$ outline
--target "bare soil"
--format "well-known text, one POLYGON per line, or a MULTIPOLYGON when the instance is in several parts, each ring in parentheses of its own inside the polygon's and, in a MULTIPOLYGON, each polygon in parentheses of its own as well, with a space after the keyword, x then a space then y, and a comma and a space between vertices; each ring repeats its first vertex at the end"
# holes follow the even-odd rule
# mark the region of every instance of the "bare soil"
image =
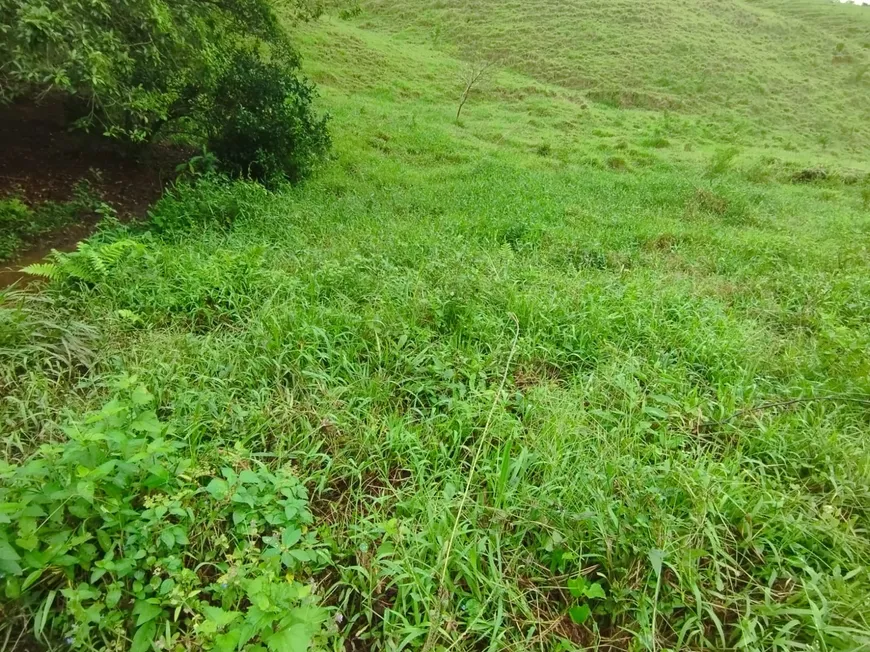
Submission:
MULTIPOLYGON (((98 134, 69 129, 62 103, 59 98, 49 97, 40 102, 27 101, 0 107, 0 198, 15 194, 31 205, 46 201, 64 202, 72 199, 75 185, 82 180, 87 180, 93 190, 114 207, 122 220, 140 219, 146 215, 148 207, 159 198, 166 183, 173 178, 176 165, 191 155, 183 147, 155 146, 135 156, 125 153, 116 143, 98 134)), ((52 249, 71 251, 80 240, 92 233, 98 222, 98 215, 89 215, 80 221, 44 235, 19 252, 18 257, 0 268, 0 287, 5 287, 21 279, 20 267, 43 259, 52 249)))

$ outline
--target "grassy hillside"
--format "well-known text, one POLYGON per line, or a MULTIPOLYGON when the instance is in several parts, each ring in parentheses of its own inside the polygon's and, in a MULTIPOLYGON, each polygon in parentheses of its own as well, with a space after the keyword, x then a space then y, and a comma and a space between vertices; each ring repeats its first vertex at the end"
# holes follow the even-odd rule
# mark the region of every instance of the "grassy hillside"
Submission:
POLYGON ((690 118, 700 128, 715 127, 715 137, 743 143, 761 139, 788 148, 835 149, 856 156, 870 147, 870 11, 863 7, 816 0, 737 2, 653 0, 595 0, 583 2, 460 0, 394 2, 363 0, 359 21, 363 26, 402 35, 463 57, 486 56, 537 80, 580 91, 592 102, 623 108, 669 110, 690 118))
MULTIPOLYGON (((19 464, 47 441, 63 441, 77 430, 61 428, 121 393, 121 405, 150 405, 149 394, 123 394, 141 383, 154 397, 153 426, 190 458, 179 477, 208 488, 262 465, 294 475, 306 486, 311 519, 303 528, 318 553, 291 560, 273 580, 304 585, 327 611, 313 649, 510 650, 865 649, 870 646, 870 439, 870 274, 870 182, 866 160, 868 79, 848 79, 866 57, 868 11, 827 3, 659 1, 644 3, 366 3, 333 9, 317 22, 291 28, 332 119, 334 155, 307 183, 272 194, 252 184, 181 186, 156 206, 147 229, 112 226, 92 239, 90 252, 58 261, 57 280, 32 292, 6 291, 0 317, 0 404, 6 459, 19 464), (484 42, 487 51, 517 55, 484 79, 456 122, 468 44, 484 42), (838 42, 852 60, 832 64, 838 42), (123 255, 108 242, 129 238, 123 255)), ((250 617, 251 598, 240 597, 252 554, 271 545, 263 521, 252 522, 245 555, 234 555, 214 533, 231 520, 228 500, 199 513, 185 540, 173 533, 137 582, 171 625, 155 634, 163 646, 184 645, 208 596, 250 617), (165 579, 199 593, 182 599, 165 579)), ((42 635, 102 649, 90 619, 107 601, 82 592, 91 611, 55 621, 42 635)), ((37 628, 41 603, 9 611, 0 629, 37 628)), ((61 590, 64 576, 55 568, 36 586, 61 590)))

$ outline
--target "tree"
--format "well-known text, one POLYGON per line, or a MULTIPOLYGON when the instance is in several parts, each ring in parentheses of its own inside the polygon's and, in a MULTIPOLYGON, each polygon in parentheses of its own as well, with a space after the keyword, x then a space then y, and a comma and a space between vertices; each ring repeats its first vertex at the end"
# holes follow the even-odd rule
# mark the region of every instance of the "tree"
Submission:
POLYGON ((480 57, 475 57, 471 62, 467 64, 463 71, 462 78, 464 87, 460 99, 455 120, 458 122, 463 108, 469 98, 472 91, 491 69, 497 63, 492 60, 487 60, 480 57))
MULTIPOLYGON (((226 77, 237 72, 239 60, 255 58, 285 80, 296 79, 298 83, 283 83, 284 100, 296 106, 295 117, 305 114, 306 120, 286 125, 288 129, 308 128, 323 131, 319 138, 294 140, 298 146, 325 144, 325 122, 314 118, 311 106, 312 89, 298 75, 299 60, 277 18, 271 0, 0 0, 0 101, 11 101, 23 96, 40 96, 53 91, 66 95, 73 110, 72 120, 76 127, 96 130, 131 145, 146 144, 162 134, 179 131, 201 139, 211 137, 214 127, 205 121, 214 118, 215 94, 225 85, 226 77)), ((291 3, 297 16, 311 15, 311 7, 298 0, 291 3)))

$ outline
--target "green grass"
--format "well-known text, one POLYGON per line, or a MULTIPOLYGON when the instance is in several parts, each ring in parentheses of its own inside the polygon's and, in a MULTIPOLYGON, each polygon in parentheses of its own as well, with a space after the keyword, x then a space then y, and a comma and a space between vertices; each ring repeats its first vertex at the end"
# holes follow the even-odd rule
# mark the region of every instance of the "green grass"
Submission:
POLYGON ((787 148, 830 148, 859 157, 870 142, 870 116, 867 99, 870 88, 870 13, 863 7, 813 0, 773 0, 720 2, 657 0, 587 0, 583 2, 459 0, 393 2, 382 0, 362 0, 360 14, 354 21, 365 27, 397 34, 467 58, 478 53, 539 81, 577 91, 591 102, 630 109, 671 110, 688 123, 709 139, 745 142, 768 141, 787 148))
POLYGON ((632 649, 856 650, 869 648, 870 423, 870 296, 866 148, 867 79, 849 87, 846 68, 866 59, 866 10, 817 3, 659 2, 578 4, 568 11, 553 3, 367 3, 347 21, 331 15, 296 30, 306 66, 333 117, 334 155, 306 184, 273 195, 251 185, 183 187, 153 209, 158 230, 100 233, 94 244, 122 237, 140 241, 145 252, 109 267, 90 283, 54 283, 34 294, 7 293, 0 323, 5 454, 10 461, 29 457, 40 442, 61 437, 60 423, 107 401, 115 377, 132 374, 154 394, 157 411, 196 460, 210 460, 238 446, 275 468, 288 464, 307 486, 318 535, 331 549, 332 563, 309 578, 333 616, 335 649, 517 650, 632 649), (517 56, 486 79, 455 123, 465 44, 483 38, 517 56), (675 97, 672 105, 602 102, 606 78, 641 97, 675 97), (829 72, 831 50, 841 40, 854 60, 829 72), (574 597, 580 576, 605 590, 574 597), (576 625, 568 610, 586 605, 591 615, 576 625), (743 83, 754 74, 761 85, 781 79, 765 93, 743 83))

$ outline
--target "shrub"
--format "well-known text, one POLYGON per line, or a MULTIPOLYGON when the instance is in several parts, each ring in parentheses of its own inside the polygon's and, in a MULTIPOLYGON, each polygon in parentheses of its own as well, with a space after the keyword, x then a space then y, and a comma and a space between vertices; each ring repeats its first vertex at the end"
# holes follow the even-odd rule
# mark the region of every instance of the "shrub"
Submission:
MULTIPOLYGON (((324 121, 311 114, 312 87, 294 74, 300 62, 274 12, 271 0, 119 0, 108 3, 88 0, 0 0, 0 22, 4 27, 0 44, 0 102, 54 90, 63 93, 74 124, 86 129, 94 128, 129 145, 144 145, 162 134, 175 133, 194 140, 203 137, 220 144, 231 168, 279 173, 296 178, 305 170, 307 158, 325 144, 324 121), (269 148, 262 135, 271 129, 279 141, 269 148), (233 100, 240 106, 240 115, 234 115, 228 107, 233 100), (245 56, 237 55, 242 43, 248 49, 245 56), (263 81, 268 74, 277 76, 274 82, 263 81), (231 124, 213 124, 217 118, 231 124)), ((309 17, 312 13, 306 0, 289 1, 294 17, 309 17)))
POLYGON ((311 84, 295 75, 290 68, 277 62, 263 60, 251 51, 241 50, 234 53, 229 65, 219 80, 203 120, 206 126, 209 149, 216 154, 223 169, 232 174, 248 175, 259 180, 273 182, 284 177, 297 180, 309 170, 313 161, 328 148, 329 140, 326 129, 326 117, 317 117, 310 106, 315 93, 311 84))
POLYGON ((793 174, 791 178, 794 183, 811 183, 817 181, 823 181, 829 178, 829 173, 824 167, 813 167, 799 170, 793 174))
POLYGON ((607 160, 608 167, 614 170, 624 170, 628 168, 628 164, 624 157, 616 156, 610 156, 607 160))
POLYGON ((328 557, 316 541, 305 488, 288 469, 269 470, 241 450, 223 451, 220 471, 183 453, 185 447, 156 415, 153 396, 133 378, 122 378, 118 386, 119 395, 99 411, 65 427, 66 439, 42 446, 30 460, 19 466, 0 461, 0 589, 25 618, 30 618, 35 636, 49 642, 63 639, 74 649, 152 650, 152 643, 163 649, 268 650, 303 649, 322 636, 326 612, 318 606, 309 586, 300 582, 310 570, 322 566, 328 557))

